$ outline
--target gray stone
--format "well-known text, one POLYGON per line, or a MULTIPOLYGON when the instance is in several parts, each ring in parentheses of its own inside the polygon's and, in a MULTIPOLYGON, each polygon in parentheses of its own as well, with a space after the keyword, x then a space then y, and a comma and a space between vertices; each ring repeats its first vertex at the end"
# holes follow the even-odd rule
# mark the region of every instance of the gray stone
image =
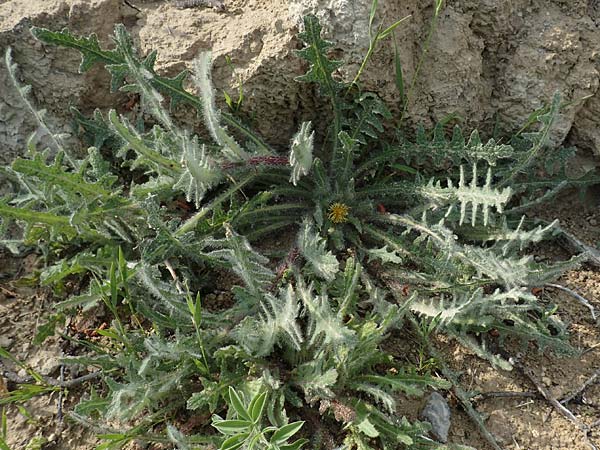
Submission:
POLYGON ((451 416, 450 409, 447 402, 443 396, 436 392, 433 392, 429 397, 426 405, 422 412, 422 417, 432 425, 432 434, 443 443, 447 442, 450 425, 450 418, 451 416))

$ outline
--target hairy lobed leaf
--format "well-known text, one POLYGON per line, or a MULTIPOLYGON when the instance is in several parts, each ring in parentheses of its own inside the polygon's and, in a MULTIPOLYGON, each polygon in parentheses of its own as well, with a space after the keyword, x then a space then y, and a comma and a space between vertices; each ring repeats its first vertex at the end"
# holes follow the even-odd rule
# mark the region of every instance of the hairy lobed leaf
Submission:
POLYGON ((328 281, 332 281, 339 269, 339 263, 335 255, 326 249, 326 241, 317 234, 310 222, 305 220, 298 234, 297 242, 299 250, 315 273, 322 278, 328 281))

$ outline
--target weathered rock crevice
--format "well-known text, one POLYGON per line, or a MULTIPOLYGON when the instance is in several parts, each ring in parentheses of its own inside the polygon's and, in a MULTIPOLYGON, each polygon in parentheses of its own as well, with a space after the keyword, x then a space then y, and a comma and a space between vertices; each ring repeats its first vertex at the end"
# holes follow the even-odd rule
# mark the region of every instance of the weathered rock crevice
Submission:
MULTIPOLYGON (((368 47, 368 15, 372 0, 225 0, 226 12, 205 8, 180 10, 167 1, 129 0, 143 11, 139 13, 120 0, 6 0, 0 3, 0 49, 11 45, 23 82, 32 85, 38 107, 48 108, 51 125, 55 131, 68 130, 68 104, 88 112, 96 108, 118 107, 125 99, 117 94, 108 95, 108 75, 102 70, 93 70, 83 75, 77 73, 79 55, 73 51, 43 46, 28 33, 31 25, 58 29, 67 26, 76 34, 96 33, 104 44, 108 44, 115 23, 126 23, 142 52, 158 50, 157 69, 171 76, 184 69, 201 50, 212 50, 214 59, 214 81, 218 92, 225 90, 235 97, 239 83, 243 83, 245 99, 243 110, 267 141, 284 148, 300 122, 326 108, 310 95, 311 89, 293 81, 303 70, 303 64, 293 53, 299 44, 295 37, 303 14, 317 13, 329 40, 335 42, 335 54, 347 62, 340 75, 350 80, 355 74, 368 47)), ((552 134, 556 145, 567 139, 582 150, 600 155, 600 129, 597 125, 600 112, 600 14, 594 3, 582 0, 514 0, 498 2, 491 0, 448 0, 441 14, 409 108, 405 124, 430 126, 452 113, 460 118, 464 128, 482 127, 486 131, 498 125, 507 130, 519 128, 532 111, 548 102, 558 90, 568 105, 552 134)), ((381 3, 376 21, 388 25, 400 18, 411 15, 395 32, 406 85, 410 87, 433 12, 431 2, 389 0, 381 3)), ((8 82, 5 67, 0 68, 0 144, 4 150, 0 163, 23 151, 27 137, 36 127, 8 82)), ((398 115, 400 102, 394 82, 392 41, 385 41, 375 53, 360 81, 364 90, 377 91, 398 115)), ((199 118, 184 108, 176 113, 186 125, 200 130, 199 118)))

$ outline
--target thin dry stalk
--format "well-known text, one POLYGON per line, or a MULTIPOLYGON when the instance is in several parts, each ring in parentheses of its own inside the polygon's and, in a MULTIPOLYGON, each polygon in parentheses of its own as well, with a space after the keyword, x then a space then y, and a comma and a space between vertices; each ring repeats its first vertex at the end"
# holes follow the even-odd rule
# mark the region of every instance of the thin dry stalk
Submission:
POLYGON ((514 366, 521 370, 522 373, 532 382, 543 397, 562 415, 578 427, 585 435, 587 445, 593 450, 598 450, 596 446, 590 441, 588 434, 591 428, 582 422, 567 408, 550 393, 537 379, 532 370, 523 366, 519 361, 515 361, 514 366))
POLYGON ((576 292, 564 286, 557 284, 551 283, 547 283, 545 286, 558 289, 570 295, 590 310, 593 320, 596 321, 597 319, 596 312, 594 306, 585 298, 576 292))
POLYGON ((566 404, 571 401, 575 398, 583 393, 591 384, 595 383, 600 375, 600 369, 598 369, 589 379, 584 382, 582 386, 575 391, 570 394, 560 401, 561 404, 566 404))
POLYGON ((477 400, 484 400, 492 398, 536 398, 540 395, 535 392, 523 392, 501 391, 495 391, 493 392, 484 392, 479 395, 477 400))
POLYGON ((175 282, 177 291, 181 294, 185 292, 182 287, 178 277, 172 265, 169 260, 165 260, 164 263, 171 276, 174 281, 175 282))

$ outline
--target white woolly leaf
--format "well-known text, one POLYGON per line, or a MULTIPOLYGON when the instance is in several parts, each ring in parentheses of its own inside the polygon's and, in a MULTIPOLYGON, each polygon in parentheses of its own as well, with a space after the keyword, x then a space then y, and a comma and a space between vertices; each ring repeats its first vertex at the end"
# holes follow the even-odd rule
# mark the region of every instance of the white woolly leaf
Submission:
POLYGON ((66 158, 74 168, 79 168, 79 163, 66 148, 61 139, 66 136, 61 133, 53 133, 49 128, 46 123, 45 117, 46 113, 46 109, 36 109, 33 103, 28 99, 31 92, 31 85, 26 85, 22 86, 19 81, 17 75, 17 66, 12 59, 12 49, 7 47, 4 61, 6 66, 10 81, 16 89, 21 100, 26 106, 38 124, 39 130, 30 137, 32 141, 36 139, 38 135, 47 135, 57 151, 64 152, 66 158))
POLYGON ((182 165, 186 168, 173 188, 180 189, 185 192, 187 202, 192 200, 199 209, 201 201, 208 190, 219 182, 222 178, 221 172, 214 162, 207 156, 205 146, 199 146, 196 137, 190 140, 187 136, 184 140, 184 147, 182 157, 182 165))
POLYGON ((313 156, 313 149, 314 131, 311 132, 311 122, 303 122, 300 129, 294 137, 292 141, 289 159, 292 170, 290 181, 295 185, 296 185, 300 177, 308 174, 312 166, 313 156))
POLYGON ((212 62, 210 52, 202 52, 193 62, 193 79, 203 99, 203 109, 205 122, 208 129, 215 142, 221 146, 223 154, 231 161, 244 161, 250 157, 235 140, 234 138, 227 134, 226 129, 220 125, 220 112, 216 109, 213 88, 210 74, 212 62))
POLYGON ((492 188, 492 175, 491 168, 488 168, 485 185, 481 187, 477 185, 477 166, 473 164, 473 172, 471 182, 467 183, 463 166, 460 167, 460 177, 458 186, 454 186, 452 180, 448 179, 446 187, 442 187, 441 182, 431 179, 427 185, 420 188, 420 193, 423 198, 430 202, 430 209, 448 208, 446 215, 450 215, 458 205, 460 209, 460 225, 465 222, 468 208, 470 208, 470 221, 472 226, 476 225, 478 212, 482 212, 484 225, 488 225, 491 208, 494 207, 500 214, 512 195, 512 189, 508 187, 501 190, 492 188))
POLYGON ((389 413, 394 413, 396 410, 396 402, 393 396, 380 387, 370 384, 362 383, 358 383, 352 387, 358 391, 361 391, 372 397, 375 401, 382 405, 389 413))
POLYGON ((345 345, 353 345, 356 341, 356 333, 344 325, 343 318, 331 311, 329 299, 326 294, 314 296, 312 290, 312 284, 307 287, 302 279, 298 280, 297 290, 304 307, 309 320, 309 333, 310 337, 309 344, 312 345, 320 341, 324 346, 330 346, 334 348, 338 348, 345 345))
POLYGON ((503 224, 502 232, 494 236, 494 240, 505 242, 499 246, 501 247, 503 256, 509 254, 512 249, 518 247, 521 251, 530 244, 540 242, 555 230, 559 221, 555 220, 546 226, 540 225, 537 227, 527 231, 522 229, 525 218, 525 216, 523 216, 519 224, 515 230, 509 230, 505 220, 503 224))
MULTIPOLYGON (((121 90, 127 92, 139 92, 145 107, 164 127, 171 131, 175 131, 175 127, 171 118, 163 106, 164 97, 151 85, 151 81, 154 79, 154 75, 143 66, 137 64, 131 47, 127 46, 122 46, 123 52, 122 53, 128 68, 130 76, 135 80, 135 84, 122 86, 121 90)), ((129 39, 124 28, 119 27, 115 31, 123 42, 129 39)))
POLYGON ((368 250, 369 257, 369 261, 372 261, 374 259, 378 259, 382 261, 380 262, 387 263, 400 264, 403 260, 398 256, 397 252, 392 250, 388 250, 387 246, 377 249, 372 249, 368 250))
POLYGON ((321 363, 316 360, 300 365, 297 370, 297 381, 304 393, 307 402, 311 404, 321 399, 335 398, 335 394, 332 389, 338 378, 338 373, 336 369, 332 368, 324 370, 321 363))
POLYGON ((257 356, 265 356, 271 353, 277 343, 283 342, 300 352, 303 339, 297 320, 300 312, 299 304, 292 286, 288 284, 287 289, 280 290, 278 299, 267 293, 261 303, 262 313, 257 317, 248 317, 239 324, 233 332, 234 336, 247 351, 257 356))
POLYGON ((561 275, 565 271, 577 266, 587 258, 585 254, 574 257, 569 260, 556 263, 552 265, 547 265, 536 263, 531 255, 520 257, 516 256, 508 257, 499 254, 492 248, 477 247, 472 245, 460 244, 453 232, 439 223, 435 225, 427 225, 425 217, 422 222, 416 221, 412 217, 389 214, 385 218, 392 223, 400 223, 409 228, 420 233, 425 239, 432 243, 448 258, 455 258, 469 265, 475 269, 479 276, 484 275, 490 279, 502 284, 509 290, 513 288, 525 286, 538 286, 550 281, 561 275))
POLYGON ((273 272, 265 266, 269 260, 255 251, 251 246, 246 238, 238 234, 231 227, 226 226, 226 239, 214 239, 210 238, 205 241, 205 245, 217 248, 206 255, 231 265, 232 269, 244 282, 246 286, 252 294, 257 295, 273 280, 274 276, 273 272))
POLYGON ((308 263, 317 275, 328 281, 332 281, 339 270, 339 263, 335 256, 331 251, 326 250, 326 241, 315 232, 310 222, 305 221, 300 229, 297 242, 301 253, 306 259, 308 263))
POLYGON ((177 450, 189 450, 190 448, 187 442, 185 435, 175 427, 169 424, 167 427, 167 436, 171 442, 177 446, 177 450))
POLYGON ((505 293, 498 290, 491 294, 486 294, 481 288, 469 293, 455 293, 450 297, 443 296, 437 299, 431 298, 413 301, 410 307, 412 311, 430 318, 438 318, 441 324, 448 324, 459 321, 463 325, 473 325, 484 326, 488 325, 492 317, 501 318, 507 317, 509 312, 525 312, 530 310, 539 309, 536 297, 526 289, 514 288, 505 293))

